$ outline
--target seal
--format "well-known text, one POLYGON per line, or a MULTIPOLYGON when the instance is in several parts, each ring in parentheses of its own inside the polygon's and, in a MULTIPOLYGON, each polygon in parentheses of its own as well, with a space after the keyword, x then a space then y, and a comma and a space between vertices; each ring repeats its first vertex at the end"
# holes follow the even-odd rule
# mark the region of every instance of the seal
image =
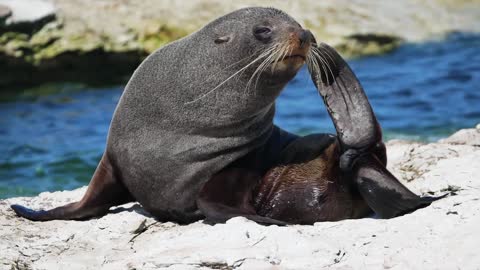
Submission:
POLYGON ((315 85, 323 99, 337 132, 336 137, 323 134, 315 134, 299 138, 286 147, 277 164, 265 175, 263 180, 254 193, 256 211, 260 215, 292 223, 309 224, 322 221, 332 221, 364 217, 374 212, 379 218, 389 218, 401 215, 429 205, 432 202, 445 196, 433 197, 429 196, 421 197, 410 191, 386 169, 387 161, 386 148, 382 140, 382 131, 360 82, 343 58, 332 48, 325 44, 314 44, 307 59, 308 67, 315 85))
MULTIPOLYGON (((195 33, 162 47, 144 60, 131 77, 119 101, 110 126, 106 149, 83 198, 79 201, 47 211, 42 210, 36 211, 17 205, 11 206, 18 215, 29 219, 42 221, 56 219, 84 219, 106 214, 111 206, 137 200, 147 211, 160 220, 187 223, 202 219, 205 215, 197 205, 197 199, 202 188, 209 179, 218 179, 222 170, 249 153, 255 153, 262 161, 257 171, 262 175, 273 163, 273 159, 295 136, 284 131, 273 125, 276 98, 305 62, 305 58, 311 43, 312 35, 287 14, 274 8, 245 8, 233 12, 211 22, 195 33)), ((276 222, 250 213, 248 217, 256 221, 276 222)))
POLYGON ((116 109, 110 127, 106 150, 84 196, 80 201, 46 211, 36 211, 17 205, 11 206, 18 215, 32 220, 83 219, 106 214, 111 206, 137 200, 150 213, 161 221, 188 223, 204 218, 206 223, 224 222, 232 217, 241 216, 263 224, 311 223, 321 221, 363 217, 372 211, 385 218, 396 216, 427 205, 436 198, 416 196, 386 170, 386 156, 385 147, 381 140, 381 130, 360 83, 346 63, 333 49, 325 45, 318 46, 312 34, 284 12, 271 8, 245 8, 226 15, 212 22, 193 34, 163 47, 148 57, 135 72, 127 85, 116 109), (274 125, 275 100, 283 88, 296 74, 306 61, 314 82, 323 98, 337 131, 337 135, 319 134, 300 137, 289 133, 274 125))

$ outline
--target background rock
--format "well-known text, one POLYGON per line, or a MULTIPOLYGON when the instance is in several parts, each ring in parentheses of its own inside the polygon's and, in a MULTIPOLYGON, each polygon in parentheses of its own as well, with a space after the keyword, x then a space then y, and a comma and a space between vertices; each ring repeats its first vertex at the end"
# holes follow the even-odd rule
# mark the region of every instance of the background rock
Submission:
POLYGON ((440 140, 441 143, 462 144, 464 144, 476 146, 480 146, 480 124, 478 125, 477 125, 475 129, 466 129, 460 130, 448 138, 440 140))
MULTIPOLYGON (((7 32, 0 36, 0 67, 7 70, 0 70, 0 88, 8 86, 57 80, 84 80, 90 77, 111 78, 129 75, 145 56, 166 43, 191 33, 213 19, 239 8, 250 6, 273 6, 284 10, 295 18, 303 25, 313 31, 319 41, 323 41, 333 45, 346 56, 382 53, 394 49, 404 41, 413 42, 440 37, 452 31, 474 32, 480 30, 480 1, 438 0, 373 1, 361 0, 329 0, 321 1, 311 0, 279 1, 253 0, 231 1, 209 0, 176 1, 164 0, 146 0, 142 1, 128 0, 117 1, 109 0, 53 0, 56 10, 57 20, 46 25, 37 32, 29 35, 7 32), (91 65, 99 67, 92 72, 91 65)), ((25 0, 8 0, 8 2, 28 3, 33 2, 25 0)), ((39 3, 44 1, 34 0, 39 3)))
POLYGON ((11 11, 11 15, 6 20, 1 30, 5 32, 9 31, 16 32, 20 32, 32 34, 38 30, 47 23, 54 20, 56 11, 53 3, 45 0, 0 0, 0 5, 7 7, 11 11))
POLYGON ((10 8, 7 6, 0 4, 0 27, 4 26, 5 24, 6 19, 10 17, 12 13, 10 8))
POLYGON ((387 220, 371 218, 318 223, 313 226, 261 226, 242 218, 231 219, 225 224, 210 226, 199 222, 185 226, 169 223, 159 223, 152 218, 137 204, 132 203, 112 209, 111 213, 101 218, 85 221, 68 221, 32 222, 16 217, 8 206, 13 203, 21 203, 36 208, 57 206, 81 198, 86 188, 63 192, 45 193, 33 198, 16 198, 0 201, 0 269, 243 269, 319 269, 323 268, 344 269, 478 269, 480 259, 477 255, 480 218, 480 147, 465 143, 472 139, 479 140, 480 133, 471 133, 473 137, 462 140, 457 138, 454 144, 443 142, 427 144, 392 141, 387 144, 390 168, 408 187, 418 193, 432 193, 439 194, 454 190, 457 195, 447 197, 413 213, 387 220))

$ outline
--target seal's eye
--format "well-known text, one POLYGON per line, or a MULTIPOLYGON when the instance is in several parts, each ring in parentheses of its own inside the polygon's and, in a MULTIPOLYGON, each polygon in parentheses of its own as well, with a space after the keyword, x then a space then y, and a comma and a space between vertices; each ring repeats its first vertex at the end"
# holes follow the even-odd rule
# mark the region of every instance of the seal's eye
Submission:
POLYGON ((215 43, 218 44, 224 43, 229 41, 230 39, 230 37, 228 36, 222 36, 224 37, 219 37, 214 40, 215 43))
POLYGON ((270 38, 272 33, 272 29, 268 27, 264 26, 258 26, 260 27, 255 27, 253 31, 254 32, 254 36, 259 40, 264 41, 268 41, 270 38))

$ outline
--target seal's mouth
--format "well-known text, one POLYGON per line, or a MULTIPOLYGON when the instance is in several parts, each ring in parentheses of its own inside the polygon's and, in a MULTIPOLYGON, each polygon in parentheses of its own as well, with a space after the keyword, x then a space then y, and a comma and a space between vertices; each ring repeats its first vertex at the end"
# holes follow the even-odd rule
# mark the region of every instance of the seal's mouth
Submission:
POLYGON ((286 56, 283 60, 299 60, 306 61, 306 56, 302 54, 294 54, 286 56))

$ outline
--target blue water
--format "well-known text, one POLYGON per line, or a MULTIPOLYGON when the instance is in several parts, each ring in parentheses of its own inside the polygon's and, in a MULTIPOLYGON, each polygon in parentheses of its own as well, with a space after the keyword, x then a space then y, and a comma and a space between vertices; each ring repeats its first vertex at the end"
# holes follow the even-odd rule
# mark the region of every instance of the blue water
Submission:
MULTIPOLYGON (((0 198, 37 194, 43 191, 70 189, 87 184, 104 149, 109 124, 114 109, 124 87, 93 88, 76 84, 56 84, 37 87, 1 97, 0 112, 0 198)), ((426 141, 436 140, 449 135, 460 128, 471 127, 480 122, 480 35, 452 34, 445 40, 419 44, 408 44, 387 55, 361 58, 349 61, 364 87, 387 138, 403 138, 426 141)), ((316 132, 334 132, 333 126, 305 68, 289 85, 278 100, 276 122, 280 126, 290 131, 301 134, 316 132)))

